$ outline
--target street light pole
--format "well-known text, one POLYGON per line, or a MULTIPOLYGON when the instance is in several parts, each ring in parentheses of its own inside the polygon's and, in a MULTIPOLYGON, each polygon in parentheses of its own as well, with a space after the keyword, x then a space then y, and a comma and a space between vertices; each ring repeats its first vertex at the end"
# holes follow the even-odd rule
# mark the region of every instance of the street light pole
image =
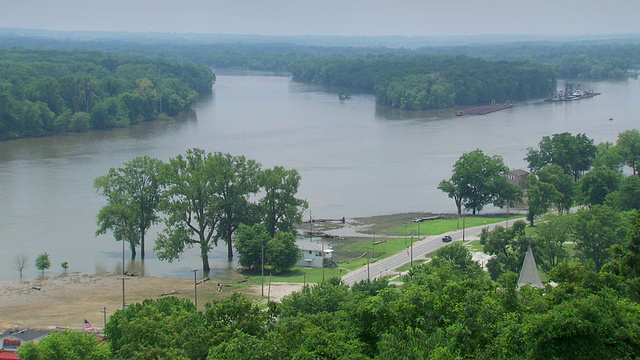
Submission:
POLYGON ((198 269, 192 269, 194 270, 190 270, 194 273, 194 302, 196 310, 197 312, 197 273, 198 269))
POLYGON ((375 258, 375 233, 373 233, 372 246, 372 259, 375 258))
POLYGON ((324 250, 324 240, 325 239, 321 238, 321 242, 322 260, 322 280, 324 283, 325 279, 325 270, 324 261, 325 257, 324 250))
POLYGON ((126 307, 125 294, 125 280, 127 280, 130 278, 126 277, 119 277, 118 279, 122 280, 122 305, 123 311, 126 307))
POLYGON ((125 267, 125 240, 123 237, 122 242, 122 274, 124 275, 126 274, 125 267))
POLYGON ((370 261, 368 257, 367 259, 367 274, 368 282, 372 281, 371 280, 370 275, 370 268, 369 261, 370 261))
POLYGON ((406 247, 407 243, 407 232, 406 230, 407 224, 408 223, 404 222, 404 243, 406 247))
POLYGON ((463 212, 463 226, 462 241, 465 241, 465 223, 466 213, 466 209, 464 209, 463 212))
POLYGON ((507 209, 506 215, 506 219, 505 228, 508 228, 509 227, 508 223, 509 225, 509 205, 507 202, 506 211, 507 209))
POLYGON ((411 233, 411 241, 410 262, 412 268, 413 265, 413 230, 411 233))

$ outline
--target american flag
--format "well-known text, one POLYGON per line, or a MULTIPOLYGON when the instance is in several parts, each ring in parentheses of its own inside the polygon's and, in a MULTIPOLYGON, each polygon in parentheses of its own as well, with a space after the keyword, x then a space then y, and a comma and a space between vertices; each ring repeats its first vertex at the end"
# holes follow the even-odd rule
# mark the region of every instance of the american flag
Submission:
POLYGON ((95 331, 93 332, 97 332, 97 329, 89 322, 85 319, 84 320, 84 329, 89 329, 95 331))

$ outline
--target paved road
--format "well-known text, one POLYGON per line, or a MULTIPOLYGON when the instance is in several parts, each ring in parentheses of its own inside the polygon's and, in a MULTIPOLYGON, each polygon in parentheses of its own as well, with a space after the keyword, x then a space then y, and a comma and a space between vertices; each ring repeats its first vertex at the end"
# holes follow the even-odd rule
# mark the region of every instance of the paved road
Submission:
MULTIPOLYGON (((367 272, 367 265, 352 271, 342 277, 343 282, 349 287, 358 282, 369 278, 372 280, 382 277, 397 274, 396 269, 411 262, 412 257, 414 262, 425 260, 425 255, 454 242, 462 241, 463 234, 463 230, 460 230, 439 235, 429 236, 422 240, 413 243, 413 257, 410 249, 396 254, 369 264, 369 269, 367 272), (453 240, 451 243, 443 243, 441 239, 445 235, 450 235, 453 240)), ((505 226, 504 222, 464 229, 465 240, 474 239, 478 238, 483 228, 486 227, 491 231, 496 225, 505 226)), ((509 220, 510 225, 517 219, 509 220)))

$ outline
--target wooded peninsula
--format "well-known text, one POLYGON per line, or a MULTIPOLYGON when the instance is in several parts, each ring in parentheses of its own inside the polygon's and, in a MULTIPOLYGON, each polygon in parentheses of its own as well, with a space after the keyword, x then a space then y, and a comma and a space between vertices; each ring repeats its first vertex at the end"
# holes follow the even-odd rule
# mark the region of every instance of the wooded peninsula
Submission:
POLYGON ((125 126, 164 116, 174 116, 192 105, 200 94, 211 92, 215 76, 209 68, 199 65, 179 64, 163 60, 127 55, 116 55, 94 52, 13 50, 0 50, 0 140, 24 137, 35 137, 67 132, 80 132, 88 130, 125 126))

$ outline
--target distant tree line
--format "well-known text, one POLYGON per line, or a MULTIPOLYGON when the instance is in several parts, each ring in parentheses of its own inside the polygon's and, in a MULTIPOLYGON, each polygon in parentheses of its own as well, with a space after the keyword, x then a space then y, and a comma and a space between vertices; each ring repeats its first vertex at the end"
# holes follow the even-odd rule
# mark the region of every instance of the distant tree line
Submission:
POLYGON ((255 70, 288 71, 290 64, 309 58, 341 55, 346 56, 374 56, 386 54, 394 56, 417 55, 437 55, 477 57, 492 61, 529 61, 539 64, 552 65, 558 78, 585 79, 618 78, 627 76, 626 71, 635 67, 640 67, 640 40, 636 37, 608 39, 575 39, 561 38, 543 41, 513 41, 485 39, 471 40, 464 44, 413 39, 409 41, 401 37, 396 39, 364 37, 347 42, 335 38, 303 39, 292 37, 261 37, 237 39, 204 35, 198 36, 176 36, 169 34, 120 34, 90 33, 74 34, 75 40, 63 33, 58 35, 34 31, 32 35, 22 33, 18 36, 7 33, 0 33, 0 48, 22 47, 40 49, 50 49, 104 51, 112 53, 141 55, 156 58, 164 58, 172 61, 195 63, 218 69, 227 68, 255 70), (376 45, 376 41, 385 46, 376 45))
POLYGON ((376 93, 379 101, 399 109, 416 110, 448 107, 456 105, 490 104, 493 100, 500 102, 525 99, 537 96, 544 96, 556 89, 556 79, 552 67, 526 62, 489 61, 463 56, 384 56, 356 57, 339 56, 311 58, 292 63, 289 68, 295 80, 312 83, 357 89, 376 93))
POLYGON ((6 49, 0 51, 0 140, 14 138, 43 136, 66 132, 77 132, 129 125, 161 116, 173 116, 191 106, 199 94, 211 91, 215 76, 207 67, 173 63, 166 60, 91 52, 45 51, 6 49))

